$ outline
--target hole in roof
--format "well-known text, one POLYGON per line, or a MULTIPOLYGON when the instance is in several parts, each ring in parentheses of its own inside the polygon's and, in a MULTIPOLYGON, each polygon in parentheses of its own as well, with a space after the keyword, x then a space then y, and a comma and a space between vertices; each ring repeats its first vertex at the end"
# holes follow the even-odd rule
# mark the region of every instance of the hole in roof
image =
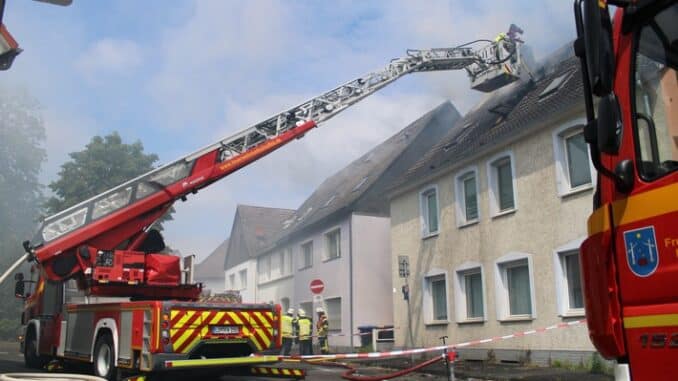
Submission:
POLYGON ((563 74, 553 79, 545 89, 538 96, 540 101, 559 91, 562 87, 569 79, 572 75, 574 71, 570 71, 563 74))
POLYGON ((301 221, 311 212, 313 208, 311 207, 310 207, 306 209, 306 210, 302 215, 297 218, 297 221, 301 221))
POLYGON ((328 207, 336 198, 336 194, 333 194, 325 203, 323 206, 324 207, 328 207))
POLYGON ((360 189, 365 183, 368 180, 369 176, 365 176, 352 190, 352 192, 354 192, 360 189))
POLYGON ((294 223, 295 217, 293 217, 284 221, 283 222, 283 229, 286 229, 294 223))

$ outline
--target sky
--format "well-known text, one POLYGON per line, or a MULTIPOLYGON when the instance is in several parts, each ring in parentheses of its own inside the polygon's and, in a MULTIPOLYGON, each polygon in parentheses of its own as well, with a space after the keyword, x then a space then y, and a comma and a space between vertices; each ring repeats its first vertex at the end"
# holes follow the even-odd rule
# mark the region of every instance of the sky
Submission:
MULTIPOLYGON (((125 142, 142 141, 146 152, 157 153, 162 165, 354 78, 385 66, 391 59, 404 55, 407 48, 451 47, 480 38, 491 39, 514 23, 520 26, 538 61, 576 37, 570 0, 469 1, 303 1, 135 0, 107 1, 75 0, 69 8, 26 0, 8 0, 3 21, 25 52, 17 57, 10 71, 0 73, 4 86, 25 89, 41 102, 47 136, 45 147, 48 157, 41 178, 44 185, 56 179, 60 167, 68 158, 69 152, 82 150, 91 137, 118 131, 125 142)), ((237 204, 296 209, 323 180, 445 100, 451 101, 463 114, 483 97, 470 89, 464 72, 422 73, 403 78, 287 146, 175 205, 174 221, 165 224, 165 240, 171 247, 203 259, 228 237, 237 204)))

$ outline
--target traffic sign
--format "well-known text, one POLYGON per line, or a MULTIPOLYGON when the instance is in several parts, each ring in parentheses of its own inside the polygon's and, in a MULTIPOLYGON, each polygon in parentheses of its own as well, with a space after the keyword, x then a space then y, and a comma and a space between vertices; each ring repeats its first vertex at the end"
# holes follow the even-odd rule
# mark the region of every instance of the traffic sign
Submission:
POLYGON ((314 294, 320 294, 323 292, 324 288, 324 283, 319 279, 315 279, 311 281, 310 286, 310 291, 314 294))

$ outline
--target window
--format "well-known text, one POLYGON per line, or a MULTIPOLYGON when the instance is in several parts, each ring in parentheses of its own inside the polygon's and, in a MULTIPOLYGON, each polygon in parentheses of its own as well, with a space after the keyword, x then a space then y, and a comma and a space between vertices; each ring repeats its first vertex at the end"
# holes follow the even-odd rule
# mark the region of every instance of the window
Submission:
POLYGON ((505 214, 514 211, 516 207, 514 191, 515 185, 513 159, 511 153, 504 153, 489 161, 488 167, 490 200, 491 209, 494 216, 505 214))
POLYGON ((240 281, 241 289, 246 289, 247 287, 247 269, 242 269, 244 270, 240 270, 239 274, 240 276, 240 281))
POLYGON ((327 317, 329 321, 329 331, 341 331, 342 327, 341 310, 341 298, 337 297, 338 298, 333 298, 325 299, 327 317))
POLYGON ((286 314, 290 306, 290 299, 287 297, 282 297, 281 300, 280 305, 281 303, 282 313, 285 314, 286 314))
POLYGON ((301 302, 299 306, 299 308, 304 310, 306 314, 306 316, 313 317, 313 303, 311 302, 301 302))
POLYGON ((456 176, 455 185, 457 221, 457 225, 461 227, 478 221, 479 214, 478 205, 478 195, 477 172, 476 167, 462 171, 460 175, 456 176))
POLYGON ((438 233, 439 225, 438 198, 437 191, 437 187, 433 186, 426 189, 420 193, 421 205, 422 236, 425 238, 434 235, 438 233))
POLYGON ((569 124, 564 127, 559 129, 554 132, 554 150, 556 175, 558 190, 558 194, 562 196, 591 188, 594 175, 594 170, 591 164, 588 146, 583 135, 583 127, 580 125, 573 127, 569 124))
POLYGON ((634 136, 636 143, 637 166, 641 177, 648 181, 657 179, 678 170, 678 113, 676 105, 678 82, 678 60, 675 52, 678 39, 678 32, 675 27, 675 17, 678 6, 674 4, 659 12, 636 32, 634 76, 631 87, 634 92, 634 136))
POLYGON ((424 277, 424 298, 425 320, 426 324, 445 324, 448 322, 447 291, 447 282, 446 273, 432 273, 424 277))
POLYGON ((279 276, 281 277, 286 276, 292 273, 292 252, 291 248, 286 248, 279 253, 279 276))
POLYGON ((536 317, 534 306, 534 296, 532 284, 531 256, 528 254, 517 254, 510 254, 501 258, 497 262, 496 286, 497 288, 497 312, 499 320, 518 320, 531 319, 536 317))
POLYGON ((235 278, 235 274, 230 274, 229 279, 229 289, 234 290, 236 290, 237 289, 235 283, 236 282, 235 278))
POLYGON ((340 245, 341 241, 340 229, 336 229, 331 231, 325 234, 325 244, 326 248, 325 253, 325 260, 329 260, 341 257, 341 249, 340 245))
POLYGON ((584 316, 584 303, 580 270, 580 260, 579 247, 585 238, 583 238, 573 241, 554 251, 554 260, 555 264, 554 268, 555 274, 556 298, 558 309, 558 314, 563 317, 580 316, 584 316))
POLYGON ((260 283, 268 281, 271 279, 271 255, 266 255, 258 258, 258 279, 260 283))
POLYGON ((300 269, 311 268, 313 261, 313 241, 309 241, 302 244, 300 254, 301 256, 300 261, 301 265, 300 269))
POLYGON ((461 323, 467 322, 481 322, 485 320, 485 313, 484 288, 482 270, 481 265, 476 263, 468 263, 456 270, 455 304, 456 320, 461 323))

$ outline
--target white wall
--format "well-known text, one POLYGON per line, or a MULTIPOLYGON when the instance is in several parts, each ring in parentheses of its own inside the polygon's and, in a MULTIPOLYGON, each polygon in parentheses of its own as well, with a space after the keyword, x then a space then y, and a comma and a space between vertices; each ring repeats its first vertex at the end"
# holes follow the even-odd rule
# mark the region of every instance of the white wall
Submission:
POLYGON ((352 218, 353 243, 354 323, 354 333, 360 325, 393 325, 393 310, 391 264, 390 227, 390 218, 367 216, 354 214, 352 218))
MULTIPOLYGON (((349 219, 345 218, 333 224, 329 224, 310 233, 303 238, 295 241, 292 245, 295 262, 294 293, 294 299, 292 299, 292 306, 298 308, 300 303, 312 302, 313 298, 309 288, 312 279, 321 279, 325 285, 325 289, 323 293, 323 298, 341 298, 341 313, 342 327, 340 332, 330 332, 346 334, 350 334, 349 281, 349 219), (340 242, 341 254, 339 258, 323 261, 323 253, 326 249, 324 233, 340 227, 341 233, 341 238, 340 242), (301 251, 301 245, 310 240, 314 241, 313 266, 299 271, 298 266, 301 251)), ((349 336, 330 337, 330 346, 349 346, 349 336)), ((307 311, 307 313, 313 313, 315 319, 315 311, 307 311)))
POLYGON ((256 272, 256 260, 248 260, 225 271, 225 283, 220 286, 228 290, 232 289, 239 290, 242 297, 243 302, 256 302, 255 294, 256 290, 255 278, 256 272), (247 282, 246 287, 243 287, 240 277, 240 271, 245 270, 247 271, 247 282), (235 283, 234 287, 231 287, 230 280, 230 275, 235 274, 235 283))

